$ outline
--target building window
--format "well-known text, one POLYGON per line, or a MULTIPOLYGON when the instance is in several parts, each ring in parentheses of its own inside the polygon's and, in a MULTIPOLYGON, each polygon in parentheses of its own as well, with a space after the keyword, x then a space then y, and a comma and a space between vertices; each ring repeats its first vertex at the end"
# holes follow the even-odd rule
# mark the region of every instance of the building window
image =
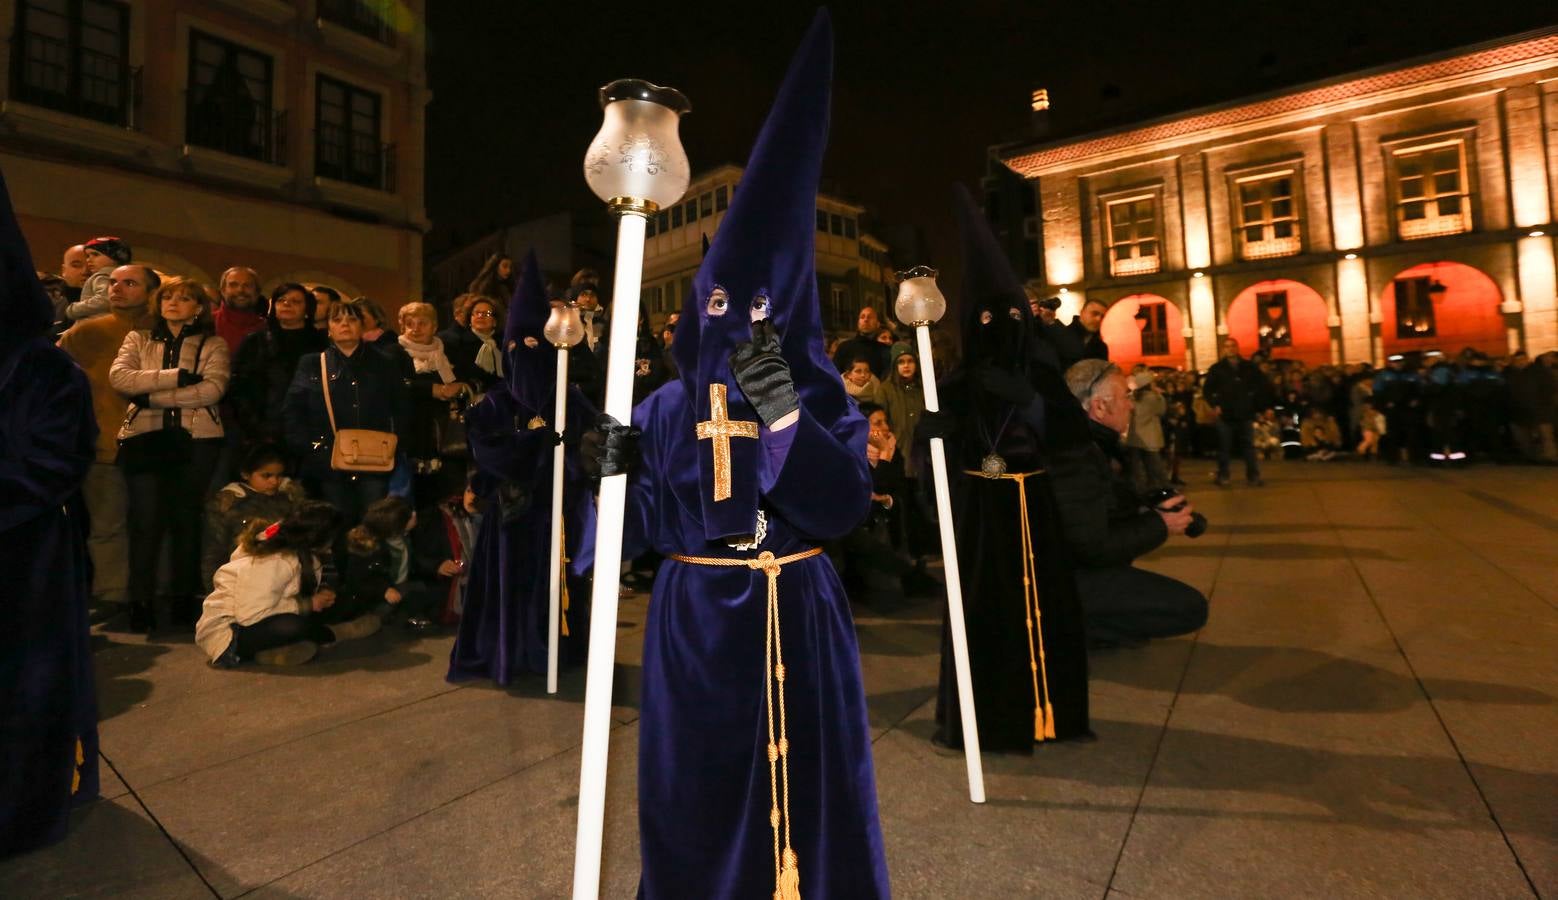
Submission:
POLYGON ((1169 337, 1167 328, 1166 303, 1161 301, 1140 304, 1135 317, 1140 328, 1141 340, 1141 354, 1146 355, 1166 355, 1169 351, 1169 337))
POLYGON ((1465 232, 1471 228, 1469 193, 1463 141, 1458 140, 1394 151, 1397 201, 1397 219, 1400 238, 1404 240, 1465 232))
POLYGON ((186 96, 186 139, 190 144, 279 165, 284 161, 280 118, 272 110, 273 66, 271 57, 194 30, 190 37, 188 88, 186 96))
POLYGON ((392 46, 396 43, 396 34, 391 26, 390 5, 389 0, 319 0, 318 11, 319 19, 336 24, 381 43, 392 46))
POLYGON ((668 309, 676 309, 678 305, 677 294, 677 285, 675 280, 667 282, 664 286, 663 295, 668 309))
POLYGON ((657 216, 648 216, 646 223, 646 238, 654 237, 657 232, 657 216))
POLYGON ((853 240, 857 237, 856 222, 854 219, 844 219, 844 237, 853 240))
POLYGON ((712 215, 714 211, 713 204, 713 196, 712 192, 705 192, 700 199, 700 214, 706 218, 712 215))
POLYGON ((1394 279, 1393 289, 1396 318, 1396 335, 1398 339, 1428 338, 1437 337, 1436 324, 1432 300, 1434 282, 1428 277, 1394 279))
POLYGON ((683 222, 683 206, 679 204, 670 209, 670 222, 672 229, 677 228, 682 226, 683 222))
POLYGON ((1296 181, 1293 171, 1267 173, 1237 180, 1239 208, 1240 235, 1245 259, 1260 259, 1294 255, 1301 251, 1300 227, 1296 199, 1296 181))
POLYGON ((670 227, 670 214, 666 211, 660 211, 656 217, 656 228, 657 232, 662 233, 668 231, 670 227))
POLYGON ((1260 350, 1269 350, 1292 345, 1291 325, 1289 315, 1288 295, 1286 291, 1257 292, 1255 299, 1258 319, 1257 332, 1260 350))
POLYGON ((1107 204, 1108 249, 1111 276, 1118 277, 1159 272, 1160 267, 1159 246, 1155 196, 1147 195, 1112 201, 1107 204))
POLYGON ((382 190, 394 190, 393 147, 381 141, 381 98, 377 95, 321 74, 317 80, 315 165, 318 176, 382 190))
POLYGON ((726 186, 720 186, 715 189, 714 195, 715 211, 723 211, 728 208, 729 196, 726 186))
POLYGON ((828 227, 828 214, 820 209, 816 211, 816 226, 818 231, 826 234, 828 227))
POLYGON ((699 214, 699 207, 698 200, 695 198, 684 203, 684 217, 686 222, 691 223, 697 221, 699 214))
POLYGON ((852 311, 850 307, 850 296, 847 286, 840 284, 832 284, 830 292, 831 304, 833 316, 833 326, 840 328, 845 327, 852 311))
POLYGON ((832 235, 839 236, 843 236, 843 220, 841 216, 834 214, 830 216, 830 231, 832 235))
POLYGON ((134 127, 140 69, 128 66, 129 6, 108 0, 21 0, 17 6, 17 24, 12 40, 12 95, 17 100, 116 125, 134 127))

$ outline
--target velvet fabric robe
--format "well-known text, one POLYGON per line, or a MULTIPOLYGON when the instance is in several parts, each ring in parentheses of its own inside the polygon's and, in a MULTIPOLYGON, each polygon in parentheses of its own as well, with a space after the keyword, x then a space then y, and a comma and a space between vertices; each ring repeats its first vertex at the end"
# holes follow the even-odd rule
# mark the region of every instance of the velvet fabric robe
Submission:
POLYGON ((89 528, 79 489, 95 457, 97 430, 87 378, 68 357, 43 337, 7 347, 0 360, 0 496, 0 572, 6 573, 6 585, 0 592, 0 738, 0 858, 57 842, 65 836, 72 802, 92 799, 98 794, 97 711, 90 646, 88 608, 91 567, 85 544, 89 528))
MULTIPOLYGON (((643 662, 638 788, 643 868, 640 898, 770 897, 774 886, 764 660, 767 578, 760 570, 700 566, 667 559, 659 570, 648 611, 643 662)), ((799 861, 800 893, 808 900, 889 897, 857 643, 846 594, 827 556, 819 555, 783 566, 778 585, 788 735, 791 839, 799 861)), ((768 532, 757 548, 738 550, 705 537, 696 417, 682 381, 672 381, 635 409, 634 424, 643 431, 642 462, 628 495, 624 557, 650 548, 662 554, 749 559, 766 550, 780 558, 841 537, 858 525, 870 497, 865 457, 866 422, 853 412, 826 429, 803 408, 776 471, 775 435, 763 428, 759 470, 736 468, 733 480, 759 478, 768 532)), ((731 390, 731 418, 753 418, 744 400, 731 390)))
MULTIPOLYGON (((453 682, 486 677, 505 687, 525 674, 543 674, 547 671, 551 520, 554 444, 551 395, 543 404, 527 405, 500 385, 466 414, 467 437, 478 469, 473 485, 485 508, 470 567, 465 604, 447 678, 453 682), (509 496, 522 496, 523 510, 506 522, 498 497, 506 483, 509 496), (547 422, 544 428, 527 427, 536 416, 547 422)), ((586 571, 594 537, 594 508, 588 481, 579 467, 576 453, 565 454, 564 508, 567 555, 573 560, 567 582, 570 604, 564 616, 569 633, 560 640, 561 664, 583 661, 587 648, 590 590, 589 577, 573 573, 586 571)), ((569 388, 567 434, 578 435, 591 426, 596 413, 577 388, 569 388)))

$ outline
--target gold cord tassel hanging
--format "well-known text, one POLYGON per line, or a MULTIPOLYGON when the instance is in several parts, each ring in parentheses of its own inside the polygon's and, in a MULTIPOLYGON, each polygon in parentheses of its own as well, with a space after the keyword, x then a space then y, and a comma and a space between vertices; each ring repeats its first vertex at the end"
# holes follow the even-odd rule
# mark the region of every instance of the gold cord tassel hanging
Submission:
POLYGON ((765 702, 767 717, 768 742, 766 749, 770 772, 771 803, 769 821, 773 834, 775 883, 774 900, 800 900, 798 857, 793 848, 790 829, 788 757, 789 753, 784 691, 787 673, 783 660, 778 598, 778 577, 784 565, 821 554, 822 548, 813 549, 778 558, 766 550, 751 560, 670 555, 670 559, 684 563, 708 566, 741 566, 765 573, 767 581, 765 624, 765 702))

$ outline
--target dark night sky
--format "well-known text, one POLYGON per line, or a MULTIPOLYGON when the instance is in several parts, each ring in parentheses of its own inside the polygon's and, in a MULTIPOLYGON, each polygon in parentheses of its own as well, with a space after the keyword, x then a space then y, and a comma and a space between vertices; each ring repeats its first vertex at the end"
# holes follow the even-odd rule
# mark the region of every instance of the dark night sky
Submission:
MULTIPOLYGON (((1085 0, 1062 3, 851 2, 832 5, 836 38, 833 118, 824 189, 865 205, 884 222, 923 226, 936 264, 956 266, 949 186, 958 179, 977 187, 988 144, 1027 136, 1029 90, 1049 88, 1057 133, 1073 133, 1243 96, 1557 23, 1558 9, 1550 0, 1250 2, 1119 3, 1085 0)), ((634 76, 681 88, 693 104, 681 131, 695 173, 745 159, 787 63, 815 8, 807 3, 643 5, 489 0, 429 0, 429 69, 434 98, 428 109, 428 208, 435 227, 427 248, 434 255, 449 246, 451 231, 466 242, 497 226, 567 209, 600 209, 581 178, 582 154, 601 122, 594 89, 613 78, 634 76)))

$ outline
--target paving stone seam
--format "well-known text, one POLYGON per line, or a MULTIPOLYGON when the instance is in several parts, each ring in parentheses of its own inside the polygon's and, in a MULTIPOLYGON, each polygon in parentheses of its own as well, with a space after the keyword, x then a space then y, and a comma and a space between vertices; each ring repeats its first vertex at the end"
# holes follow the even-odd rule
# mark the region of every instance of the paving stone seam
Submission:
MULTIPOLYGON (((1509 852, 1513 862, 1520 873, 1533 897, 1541 898, 1541 894, 1508 832, 1504 826, 1433 697, 1412 662, 1363 571, 1357 564, 1350 546, 1343 540, 1331 517, 1323 498, 1315 491, 1315 499, 1321 513, 1337 532, 1337 538, 1350 564, 1368 596, 1420 693, 1429 707, 1461 765, 1467 777, 1509 852)), ((1491 567, 1503 572, 1499 567, 1417 512, 1407 508, 1430 528, 1466 549, 1491 567)), ((1433 480, 1443 482, 1440 477, 1433 480)))
MULTIPOLYGON (((1154 772, 1176 707, 1188 675, 1201 634, 1199 629, 1193 637, 1172 696, 1164 713, 1164 718, 1139 790, 1107 881, 1103 886, 1106 899, 1114 889, 1114 885, 1127 848, 1154 772)), ((1209 607, 1213 597, 1227 557, 1227 550, 1232 545, 1233 531, 1223 531, 1222 553, 1213 574, 1208 592, 1209 607)))
MULTIPOLYGON (((572 744, 475 787, 463 793, 425 809, 293 869, 278 875, 270 881, 253 887, 234 896, 234 900, 244 897, 274 885, 283 880, 402 827, 509 779, 522 775, 534 768, 571 753, 579 751, 582 741, 581 733, 581 743, 572 744)), ((612 725, 611 731, 615 732, 628 727, 634 723, 612 725)))
POLYGON ((109 767, 125 786, 127 794, 132 798, 158 830, 162 836, 213 896, 220 900, 221 894, 205 875, 179 842, 172 835, 135 789, 113 763, 109 757, 100 750, 97 756, 109 767))

